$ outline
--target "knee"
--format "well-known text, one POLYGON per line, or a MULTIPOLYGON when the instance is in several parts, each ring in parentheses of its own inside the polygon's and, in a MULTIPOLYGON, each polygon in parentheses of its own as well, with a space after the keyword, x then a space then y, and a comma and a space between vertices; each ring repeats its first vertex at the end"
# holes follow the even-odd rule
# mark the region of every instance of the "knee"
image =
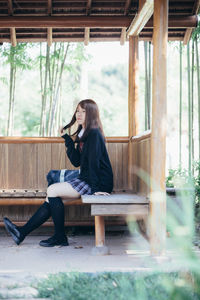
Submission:
POLYGON ((50 185, 47 189, 47 197, 58 197, 58 195, 55 186, 54 188, 54 184, 50 185))

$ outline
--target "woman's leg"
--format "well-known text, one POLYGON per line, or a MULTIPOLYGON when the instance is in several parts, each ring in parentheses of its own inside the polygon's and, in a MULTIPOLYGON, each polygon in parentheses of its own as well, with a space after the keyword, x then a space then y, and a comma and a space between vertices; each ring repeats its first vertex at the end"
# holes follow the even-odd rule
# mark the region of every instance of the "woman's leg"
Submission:
POLYGON ((56 183, 51 185, 47 188, 47 197, 46 201, 48 202, 48 197, 58 197, 65 198, 76 199, 80 197, 80 194, 73 188, 72 187, 68 182, 64 182, 60 183, 56 183))
POLYGON ((40 243, 41 246, 48 247, 52 247, 57 245, 66 246, 68 245, 68 241, 66 235, 65 236, 64 219, 65 219, 64 214, 64 205, 61 199, 61 197, 69 198, 72 199, 72 198, 76 199, 80 197, 80 194, 73 189, 70 184, 66 183, 57 183, 52 185, 48 187, 47 192, 47 200, 50 206, 51 211, 51 215, 54 223, 55 231, 54 235, 50 238, 46 240, 42 240, 40 243))
POLYGON ((25 225, 21 227, 19 227, 12 223, 8 218, 4 218, 4 222, 6 229, 11 235, 16 244, 19 245, 25 238, 28 234, 37 228, 41 225, 46 221, 47 221, 50 216, 51 216, 51 212, 49 203, 45 202, 38 208, 38 209, 25 225))

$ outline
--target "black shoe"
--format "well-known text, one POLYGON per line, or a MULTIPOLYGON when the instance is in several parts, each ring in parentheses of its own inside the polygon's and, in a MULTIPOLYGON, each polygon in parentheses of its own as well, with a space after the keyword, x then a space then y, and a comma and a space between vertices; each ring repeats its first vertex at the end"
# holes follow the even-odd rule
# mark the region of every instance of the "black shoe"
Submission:
POLYGON ((15 224, 12 223, 9 219, 5 217, 3 220, 5 225, 5 227, 8 233, 10 233, 15 243, 18 245, 23 241, 25 237, 23 236, 22 235, 15 224))
POLYGON ((64 237, 60 239, 59 237, 59 239, 55 236, 50 237, 49 239, 40 241, 39 245, 45 247, 63 246, 67 246, 69 245, 67 237, 65 235, 64 237))

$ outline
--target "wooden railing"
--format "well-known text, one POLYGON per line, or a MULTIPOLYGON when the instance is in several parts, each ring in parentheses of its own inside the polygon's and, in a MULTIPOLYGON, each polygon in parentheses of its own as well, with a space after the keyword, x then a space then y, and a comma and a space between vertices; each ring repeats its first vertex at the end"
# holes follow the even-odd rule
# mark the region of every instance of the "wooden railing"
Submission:
POLYGON ((150 158, 151 144, 150 146, 151 138, 151 131, 147 131, 142 134, 137 136, 132 137, 133 153, 133 174, 134 172, 133 179, 133 184, 138 194, 147 195, 149 194, 150 184, 150 158))
MULTIPOLYGON (((47 186, 46 176, 50 169, 72 169, 74 168, 69 161, 65 152, 65 146, 62 138, 36 138, 0 137, 0 189, 41 189, 45 190, 47 186)), ((128 161, 128 147, 133 147, 133 168, 134 172, 132 188, 133 192, 147 195, 149 191, 149 178, 147 175, 147 183, 145 183, 141 176, 140 171, 144 171, 150 175, 150 132, 143 135, 133 137, 131 141, 126 137, 112 137, 106 138, 106 143, 114 174, 114 191, 125 191, 129 189, 128 184, 128 174, 129 170, 128 161)), ((84 205, 76 205, 74 204, 66 207, 66 225, 89 225, 93 224, 93 217, 91 217, 90 206, 84 205)), ((14 201, 12 206, 1 205, 0 216, 0 225, 2 225, 2 217, 8 216, 20 224, 29 219, 36 208, 31 205, 17 205, 14 201)), ((123 218, 119 217, 109 217, 107 222, 114 224, 120 224, 124 223, 123 218)), ((30 204, 37 200, 29 198, 30 204)))
MULTIPOLYGON (((62 138, 52 138, 0 137, 0 189, 46 189, 47 185, 46 176, 50 169, 74 169, 74 168, 69 161, 65 152, 65 146, 62 138)), ((128 166, 128 137, 118 137, 114 138, 106 138, 106 143, 114 174, 114 189, 117 191, 127 189, 128 166)), ((80 224, 87 225, 93 223, 93 217, 91 217, 90 206, 84 205, 71 205, 66 208, 66 225, 76 225, 80 224)), ((18 221, 18 224, 27 220, 35 210, 35 207, 27 205, 20 205, 6 206, 5 202, 0 211, 0 225, 2 225, 2 218, 5 216, 9 216, 13 220, 18 221)), ((122 222, 122 218, 118 217, 109 218, 109 222, 120 223, 122 222)), ((29 198, 30 203, 36 200, 29 198)), ((8 197, 6 201, 10 201, 8 197)))

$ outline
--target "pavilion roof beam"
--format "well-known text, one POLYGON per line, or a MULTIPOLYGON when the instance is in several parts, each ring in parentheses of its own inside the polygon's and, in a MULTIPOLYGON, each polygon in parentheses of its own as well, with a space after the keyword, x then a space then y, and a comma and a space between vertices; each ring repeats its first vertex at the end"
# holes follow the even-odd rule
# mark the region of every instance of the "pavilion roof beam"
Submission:
POLYGON ((126 0, 124 11, 124 15, 127 15, 129 11, 131 3, 131 0, 126 0))
MULTIPOLYGON (((16 31, 14 27, 11 27, 10 30, 10 37, 11 45, 14 47, 16 47, 17 43, 16 35, 16 31)), ((13 9, 12 0, 7 0, 8 8, 8 13, 11 17, 13 14, 13 9)))
POLYGON ((52 0, 47 0, 48 2, 48 15, 51 16, 52 14, 52 0))
POLYGON ((15 28, 10 28, 10 33, 11 41, 11 45, 14 47, 16 47, 17 43, 16 35, 16 31, 15 28))
POLYGON ((8 13, 9 15, 13 15, 13 11, 12 0, 7 0, 8 8, 8 13))
MULTIPOLYGON (((64 17, 58 16, 60 17, 52 16, 30 16, 26 17, 20 16, 7 16, 0 18, 0 28, 10 28, 12 23, 12 27, 19 28, 46 28, 50 27, 55 28, 82 28, 86 27, 95 28, 118 28, 129 27, 133 18, 129 16, 118 16, 120 17, 112 16, 97 16, 93 17, 89 16, 76 16, 64 17)), ((169 18, 169 28, 195 28, 197 24, 197 15, 192 16, 175 18, 169 18)), ((149 20, 143 28, 153 28, 152 20, 149 20)))
POLYGON ((90 28, 88 27, 85 28, 84 41, 84 45, 88 46, 87 45, 89 44, 90 34, 90 28))
POLYGON ((154 0, 146 0, 139 11, 139 12, 135 17, 131 23, 127 32, 127 36, 134 35, 132 36, 137 36, 141 32, 145 25, 149 20, 153 14, 154 8, 154 0))
MULTIPOLYGON (((88 46, 87 45, 89 44, 90 36, 90 29, 89 27, 85 27, 84 40, 84 45, 88 46)), ((92 2, 92 0, 87 0, 86 13, 87 16, 91 15, 90 14, 92 2)))
MULTIPOLYGON (((192 28, 187 28, 187 29, 184 36, 183 43, 185 45, 188 43, 191 37, 193 30, 192 28)), ((200 8, 200 0, 196 0, 194 5, 192 13, 196 15, 196 13, 197 15, 200 8)))
POLYGON ((52 27, 48 27, 50 28, 47 28, 47 43, 50 48, 52 44, 52 27))
MULTIPOLYGON (((126 27, 124 27, 121 29, 120 44, 120 45, 124 45, 126 40, 126 27)), ((130 8, 131 2, 131 0, 126 0, 125 4, 124 13, 125 17, 128 13, 130 8)))
POLYGON ((90 15, 91 8, 92 0, 87 0, 86 13, 86 15, 90 15))
MULTIPOLYGON (((47 28, 47 43, 49 47, 51 47, 53 38, 52 37, 52 27, 48 27, 50 28, 47 28)), ((51 16, 52 12, 52 0, 47 0, 48 2, 48 15, 51 16)))

